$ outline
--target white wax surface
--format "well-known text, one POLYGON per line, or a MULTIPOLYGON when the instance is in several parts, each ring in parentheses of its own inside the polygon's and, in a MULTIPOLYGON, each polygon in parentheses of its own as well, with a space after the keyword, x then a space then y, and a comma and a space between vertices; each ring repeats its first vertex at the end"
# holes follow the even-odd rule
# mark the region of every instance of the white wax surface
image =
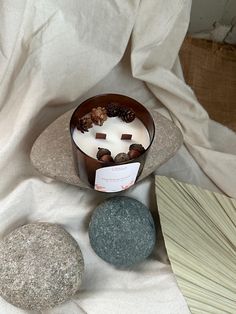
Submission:
POLYGON ((125 152, 126 154, 129 150, 129 146, 134 143, 138 144, 142 144, 145 149, 149 146, 150 142, 149 134, 146 128, 142 122, 137 118, 129 124, 116 117, 106 119, 103 126, 92 125, 94 126, 88 130, 90 131, 83 133, 75 128, 73 134, 73 138, 76 144, 83 152, 92 157, 95 158, 99 147, 106 148, 110 150, 113 158, 119 153, 125 152), (132 134, 132 140, 121 140, 121 134, 132 134), (107 135, 106 139, 96 139, 96 133, 106 133, 107 135))

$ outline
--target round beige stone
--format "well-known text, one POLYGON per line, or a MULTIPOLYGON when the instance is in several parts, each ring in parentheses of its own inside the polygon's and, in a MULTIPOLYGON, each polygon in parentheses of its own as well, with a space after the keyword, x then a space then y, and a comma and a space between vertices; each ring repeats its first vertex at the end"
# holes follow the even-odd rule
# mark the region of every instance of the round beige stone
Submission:
POLYGON ((58 225, 46 223, 32 223, 23 226, 15 230, 4 237, 0 244, 0 295, 8 302, 22 309, 41 311, 45 309, 51 308, 66 301, 75 295, 80 287, 84 268, 84 264, 81 251, 77 243, 68 232, 58 225))

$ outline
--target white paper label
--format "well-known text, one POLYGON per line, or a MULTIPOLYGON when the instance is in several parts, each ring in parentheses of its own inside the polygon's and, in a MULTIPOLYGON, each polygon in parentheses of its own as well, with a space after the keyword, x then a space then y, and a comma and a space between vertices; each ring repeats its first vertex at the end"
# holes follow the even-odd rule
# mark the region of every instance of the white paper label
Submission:
POLYGON ((101 191, 104 192, 116 192, 128 189, 128 188, 134 184, 137 176, 140 165, 140 163, 136 162, 134 163, 114 166, 101 168, 96 171, 95 184, 95 190, 101 191))

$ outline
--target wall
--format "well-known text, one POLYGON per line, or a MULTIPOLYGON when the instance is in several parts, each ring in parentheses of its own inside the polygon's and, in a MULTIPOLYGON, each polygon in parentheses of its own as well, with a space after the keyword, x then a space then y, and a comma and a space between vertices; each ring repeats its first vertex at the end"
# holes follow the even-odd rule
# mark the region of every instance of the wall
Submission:
POLYGON ((216 21, 222 24, 230 25, 232 23, 236 24, 236 0, 192 0, 191 23, 190 21, 189 32, 191 33, 200 32, 212 29, 212 26, 216 21))

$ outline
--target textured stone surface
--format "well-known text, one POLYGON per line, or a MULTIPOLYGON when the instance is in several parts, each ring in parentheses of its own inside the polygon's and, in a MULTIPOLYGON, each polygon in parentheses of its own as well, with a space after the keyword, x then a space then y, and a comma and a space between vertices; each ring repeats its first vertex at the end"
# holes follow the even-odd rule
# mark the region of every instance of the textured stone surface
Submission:
POLYGON ((142 261, 150 255, 154 247, 156 239, 156 233, 153 219, 148 209, 143 204, 136 200, 128 197, 112 197, 114 198, 107 199, 96 208, 91 220, 89 227, 89 236, 91 245, 97 255, 107 262, 119 267, 124 267, 131 266, 142 261))
POLYGON ((57 225, 45 223, 32 223, 21 227, 8 234, 0 243, 0 294, 5 300, 14 305, 21 308, 31 310, 41 310, 53 307, 67 300, 77 292, 81 283, 81 279, 84 267, 83 257, 77 242, 61 227, 57 225))
MULTIPOLYGON (((44 175, 67 183, 90 189, 92 188, 82 182, 76 173, 74 167, 70 136, 69 127, 69 122, 74 109, 59 117, 38 137, 33 146, 31 153, 31 159, 33 164, 38 171, 44 175)), ((145 178, 175 154, 182 144, 183 140, 180 130, 169 120, 160 114, 154 111, 150 111, 153 117, 156 131, 154 140, 152 146, 149 151, 142 173, 138 179, 139 181, 145 178)))

